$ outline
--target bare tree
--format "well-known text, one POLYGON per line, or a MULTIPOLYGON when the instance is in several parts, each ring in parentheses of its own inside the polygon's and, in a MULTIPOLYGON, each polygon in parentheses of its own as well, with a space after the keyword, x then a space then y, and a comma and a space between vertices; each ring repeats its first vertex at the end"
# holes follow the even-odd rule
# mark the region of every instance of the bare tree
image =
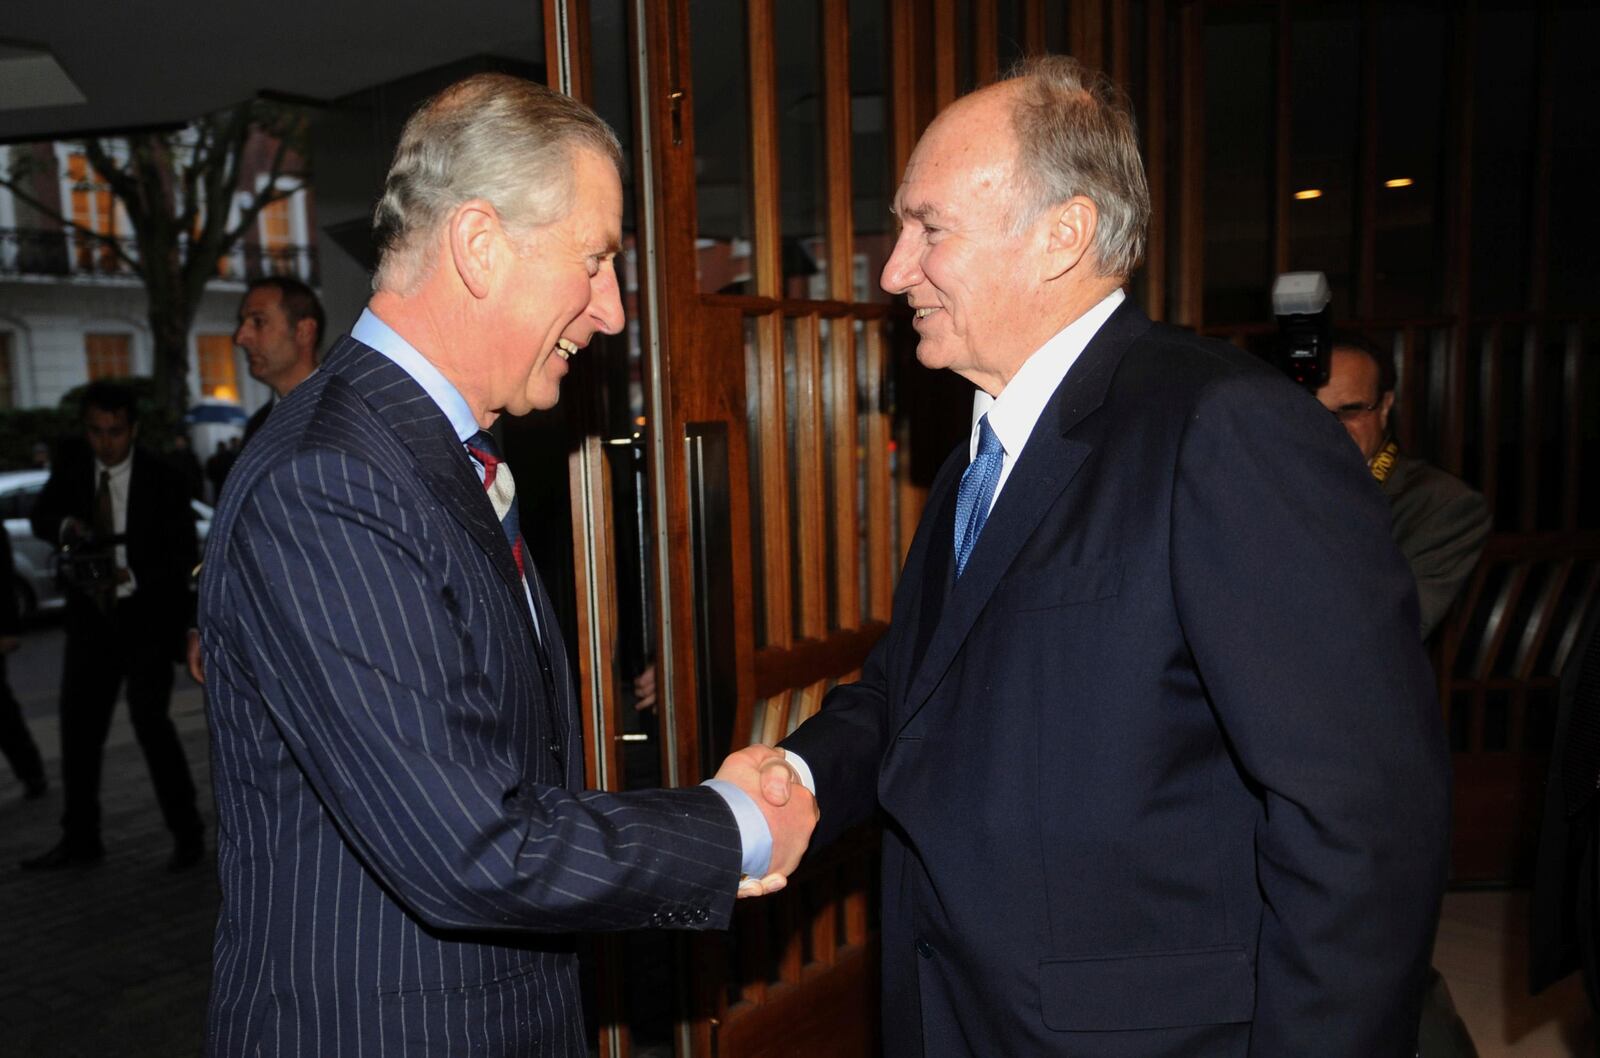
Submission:
MULTIPOLYGON (((148 317, 153 338, 155 390, 174 415, 181 416, 188 405, 188 337, 207 282, 219 277, 219 265, 271 203, 291 196, 308 185, 310 174, 304 161, 308 122, 303 111, 273 102, 254 100, 211 114, 181 129, 77 140, 96 179, 120 201, 132 228, 131 244, 118 234, 93 230, 37 196, 31 185, 40 165, 56 166, 54 152, 41 156, 14 151, 10 169, 0 169, 0 184, 22 202, 113 256, 142 278, 148 297, 148 317), (240 179, 252 149, 270 153, 259 187, 240 187, 240 179)), ((74 190, 98 190, 88 183, 74 190)))

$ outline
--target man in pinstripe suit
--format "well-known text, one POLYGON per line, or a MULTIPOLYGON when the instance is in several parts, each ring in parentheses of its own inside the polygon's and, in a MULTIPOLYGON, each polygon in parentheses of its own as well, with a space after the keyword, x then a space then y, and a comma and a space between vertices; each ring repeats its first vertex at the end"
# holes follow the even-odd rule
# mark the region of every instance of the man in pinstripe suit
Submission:
POLYGON ((524 565, 513 486, 486 430, 499 416, 554 405, 570 354, 624 323, 612 260, 621 239, 620 151, 610 130, 582 105, 516 78, 481 74, 440 93, 408 121, 374 219, 382 253, 369 308, 316 374, 286 397, 244 453, 213 525, 201 588, 201 628, 211 714, 222 889, 208 1035, 208 1054, 584 1055, 573 932, 651 927, 725 928, 742 871, 774 889, 797 861, 815 820, 815 805, 802 790, 782 809, 753 796, 775 752, 757 747, 734 756, 705 788, 613 794, 581 790, 582 758, 573 691, 552 609, 531 563, 524 565))

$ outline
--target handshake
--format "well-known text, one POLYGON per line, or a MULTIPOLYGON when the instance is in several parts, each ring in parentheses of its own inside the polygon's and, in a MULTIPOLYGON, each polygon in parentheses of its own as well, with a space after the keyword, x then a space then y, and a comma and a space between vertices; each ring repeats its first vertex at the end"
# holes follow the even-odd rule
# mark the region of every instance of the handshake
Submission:
POLYGON ((714 778, 736 785, 749 795, 761 812, 772 838, 772 855, 767 874, 759 878, 746 876, 740 883, 737 896, 741 898, 768 895, 785 887, 788 875, 794 871, 807 847, 819 815, 815 799, 801 783, 796 772, 785 760, 784 751, 758 743, 729 754, 714 778))

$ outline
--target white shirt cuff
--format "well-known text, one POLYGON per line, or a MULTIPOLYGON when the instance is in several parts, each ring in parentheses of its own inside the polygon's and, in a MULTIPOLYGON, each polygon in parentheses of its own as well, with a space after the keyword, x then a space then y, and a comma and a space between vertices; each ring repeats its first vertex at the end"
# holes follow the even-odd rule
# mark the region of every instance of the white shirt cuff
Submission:
POLYGON ((741 871, 746 875, 758 878, 766 874, 771 863, 773 843, 770 830, 760 809, 749 795, 734 783, 714 778, 701 783, 717 792, 729 805, 740 831, 742 854, 741 871))

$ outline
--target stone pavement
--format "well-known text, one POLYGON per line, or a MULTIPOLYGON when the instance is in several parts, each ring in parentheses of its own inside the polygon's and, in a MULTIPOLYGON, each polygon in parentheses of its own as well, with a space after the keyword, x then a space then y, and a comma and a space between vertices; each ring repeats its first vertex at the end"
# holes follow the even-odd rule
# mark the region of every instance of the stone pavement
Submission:
POLYGON ((44 800, 24 803, 20 786, 0 760, 0 1058, 175 1058, 200 1054, 209 982, 211 943, 218 900, 214 861, 208 744, 201 690, 179 673, 171 711, 190 760, 207 824, 208 855, 201 865, 176 876, 164 871, 171 845, 123 705, 119 704, 107 744, 102 799, 106 859, 96 867, 38 874, 20 872, 16 861, 46 849, 58 839, 61 802, 56 694, 61 643, 59 627, 45 626, 32 630, 10 665, 13 686, 44 757, 52 786, 44 800))

